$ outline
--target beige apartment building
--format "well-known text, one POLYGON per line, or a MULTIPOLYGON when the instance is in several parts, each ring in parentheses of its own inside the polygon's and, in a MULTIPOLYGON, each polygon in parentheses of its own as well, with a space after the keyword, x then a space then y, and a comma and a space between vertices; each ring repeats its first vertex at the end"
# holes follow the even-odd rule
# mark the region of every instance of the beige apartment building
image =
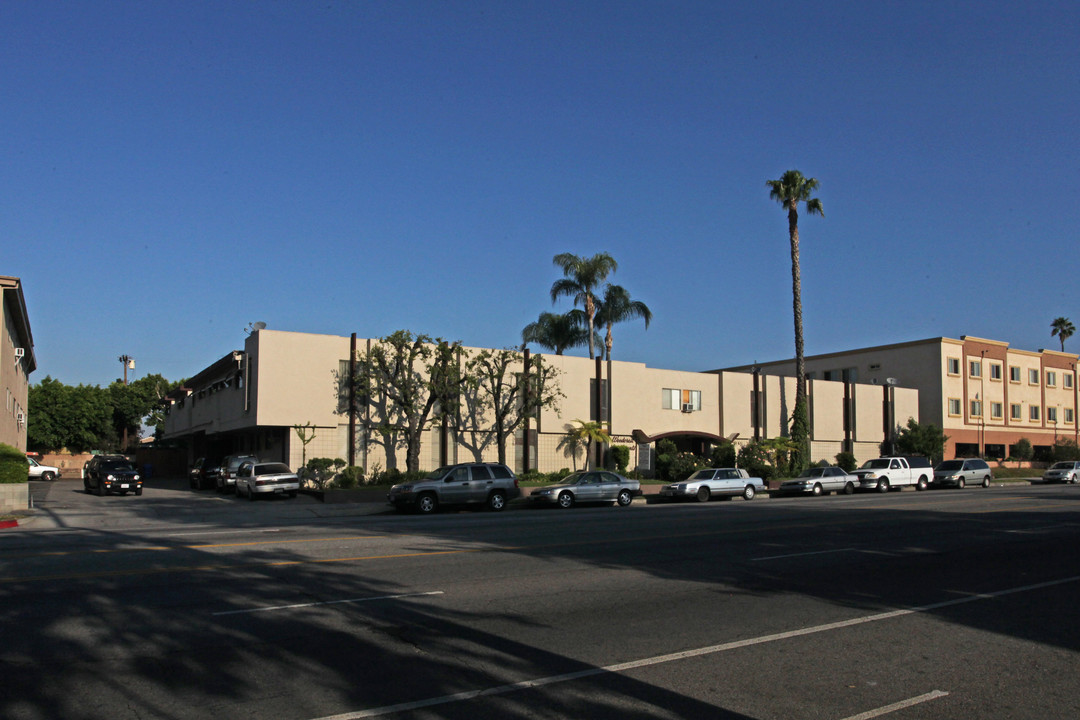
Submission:
MULTIPOLYGON (((201 456, 218 457, 231 452, 247 452, 300 467, 305 458, 326 457, 350 460, 370 472, 377 468, 405 467, 405 448, 384 442, 376 407, 364 402, 351 414, 341 377, 348 377, 351 353, 363 353, 378 340, 262 329, 249 334, 242 350, 234 350, 198 373, 170 396, 164 438, 187 446, 189 461, 201 456), (303 426, 306 446, 295 428, 303 426)), ((654 469, 656 441, 669 437, 680 449, 703 451, 726 438, 740 444, 755 438, 771 438, 785 435, 795 396, 794 379, 751 372, 695 372, 650 368, 643 364, 544 354, 541 361, 555 370, 560 397, 557 407, 546 407, 508 438, 504 456, 516 473, 528 468, 547 472, 584 467, 584 455, 572 453, 564 440, 576 421, 602 421, 610 430, 614 443, 629 447, 632 468, 647 474, 654 469)), ((832 461, 840 450, 852 450, 860 461, 877 455, 891 428, 918 414, 919 391, 821 379, 811 382, 811 444, 814 458, 832 461)), ((497 461, 498 447, 482 443, 493 422, 490 417, 477 423, 433 422, 422 432, 420 468, 433 469, 443 464, 476 460, 497 461)), ((509 372, 523 372, 523 360, 509 372)), ((462 348, 465 357, 480 349, 462 348)))
MULTIPOLYGON (((1021 438, 1027 438, 1036 449, 1037 456, 1046 455, 1058 439, 1078 440, 1077 355, 1050 350, 1029 351, 1012 348, 1005 342, 962 335, 960 339, 943 337, 806 357, 808 378, 886 386, 890 382, 897 387, 917 389, 919 401, 918 421, 940 426, 947 436, 946 458, 980 456, 1003 459, 1021 438)), ((793 376, 794 359, 757 365, 760 374, 793 376)), ((748 371, 751 365, 729 370, 748 371)))
POLYGON ((29 376, 36 368, 33 339, 20 278, 0 276, 0 296, 3 309, 3 325, 0 329, 0 385, 5 398, 5 409, 0 415, 0 442, 4 443, 25 451, 27 446, 27 427, 26 423, 29 381, 29 376))

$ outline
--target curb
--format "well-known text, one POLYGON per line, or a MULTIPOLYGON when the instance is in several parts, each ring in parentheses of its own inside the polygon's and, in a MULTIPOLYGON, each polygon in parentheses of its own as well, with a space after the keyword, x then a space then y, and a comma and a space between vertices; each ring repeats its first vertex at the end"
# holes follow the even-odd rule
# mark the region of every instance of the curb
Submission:
POLYGON ((15 527, 19 524, 17 520, 5 520, 0 522, 0 529, 10 528, 15 527))

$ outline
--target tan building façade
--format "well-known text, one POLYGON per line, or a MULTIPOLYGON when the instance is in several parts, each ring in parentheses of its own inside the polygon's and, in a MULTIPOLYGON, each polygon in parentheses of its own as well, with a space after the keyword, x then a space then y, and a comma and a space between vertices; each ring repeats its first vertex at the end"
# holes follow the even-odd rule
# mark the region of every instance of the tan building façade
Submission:
POLYGON ((29 376, 36 368, 33 340, 20 278, 0 276, 0 294, 3 311, 3 324, 0 328, 0 389, 5 398, 5 407, 0 416, 0 442, 4 443, 25 451, 27 446, 27 429, 26 424, 29 381, 29 376))
MULTIPOLYGON (((936 424, 948 436, 945 458, 980 456, 1003 458, 1010 454, 1010 447, 1026 437, 1040 454, 1048 452, 1058 439, 1078 440, 1077 354, 1048 350, 1029 351, 1010 348, 1007 342, 964 336, 959 339, 943 337, 806 357, 808 378, 884 385, 893 380, 897 387, 918 389, 920 422, 936 424)), ((788 376, 794 375, 794 359, 757 365, 762 374, 788 376)), ((752 368, 746 365, 729 371, 746 371, 752 368)))
MULTIPOLYGON (((299 467, 305 457, 350 458, 365 469, 405 467, 405 450, 381 444, 370 412, 361 408, 350 417, 339 379, 348 369, 354 342, 359 354, 377 340, 261 329, 248 336, 242 350, 234 350, 195 375, 179 390, 170 395, 164 438, 186 445, 190 460, 244 451, 299 467), (308 424, 313 435, 305 446, 294 428, 308 424)), ((629 447, 632 467, 646 474, 654 470, 655 442, 668 437, 684 450, 704 450, 726 438, 742 444, 756 437, 771 438, 786 434, 795 394, 794 379, 749 372, 699 372, 657 369, 635 362, 601 362, 580 357, 544 354, 541 361, 557 371, 556 381, 562 395, 557 408, 545 408, 507 441, 505 461, 518 473, 527 468, 548 472, 583 466, 585 458, 568 452, 564 439, 575 420, 599 420, 609 427, 615 443, 629 447)), ((902 424, 918 413, 918 390, 894 387, 888 394, 875 385, 818 380, 811 383, 811 434, 813 458, 832 461, 840 450, 851 450, 860 461, 875 456, 894 418, 902 424)), ((498 449, 490 443, 484 447, 475 432, 490 429, 491 418, 469 425, 433 423, 422 433, 420 468, 431 469, 447 463, 498 459, 498 449)), ((479 352, 477 348, 462 348, 464 354, 479 352)), ((523 362, 509 372, 522 372, 523 362)))

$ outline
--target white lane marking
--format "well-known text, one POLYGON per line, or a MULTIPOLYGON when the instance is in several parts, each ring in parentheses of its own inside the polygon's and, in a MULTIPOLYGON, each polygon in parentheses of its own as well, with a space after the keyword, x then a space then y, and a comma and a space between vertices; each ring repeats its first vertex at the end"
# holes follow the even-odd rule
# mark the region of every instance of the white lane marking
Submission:
POLYGON ((251 609, 216 612, 211 616, 223 616, 241 614, 246 614, 321 606, 349 603, 356 603, 380 600, 401 599, 445 594, 442 590, 426 592, 391 595, 339 600, 264 607, 251 609))
POLYGON ((499 695, 609 673, 614 673, 743 648, 900 617, 926 612, 937 609, 1072 583, 1080 580, 1080 575, 989 593, 974 594, 961 598, 908 609, 896 610, 863 617, 690 650, 651 657, 625 663, 584 669, 579 671, 432 698, 322 717, 316 720, 355 720, 474 699, 480 697, 499 695))
POLYGON ((856 550, 853 548, 841 548, 839 549, 826 550, 771 556, 753 558, 752 561, 764 561, 797 557, 801 557, 831 553, 846 552, 851 552, 856 550))
POLYGON ((933 700, 948 696, 948 692, 937 690, 931 692, 886 706, 854 715, 843 720, 869 720, 902 709, 933 700))

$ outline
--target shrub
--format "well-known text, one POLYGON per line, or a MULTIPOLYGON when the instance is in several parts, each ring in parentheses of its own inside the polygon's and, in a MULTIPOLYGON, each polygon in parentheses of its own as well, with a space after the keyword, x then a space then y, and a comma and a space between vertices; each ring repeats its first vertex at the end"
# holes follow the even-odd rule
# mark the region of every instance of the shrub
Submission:
POLYGON ((1063 461, 1075 461, 1080 460, 1080 449, 1075 442, 1069 439, 1059 438, 1055 443, 1052 450, 1052 459, 1054 462, 1063 461))
POLYGON ((617 472, 625 474, 630 460, 630 449, 624 445, 615 445, 609 448, 608 453, 614 465, 617 472))
POLYGON ((348 466, 340 471, 335 481, 335 486, 344 489, 351 489, 356 487, 364 482, 364 472, 362 467, 356 466, 348 466))
POLYGON ((345 461, 340 459, 320 458, 312 458, 305 464, 305 479, 311 482, 317 490, 324 490, 332 485, 338 471, 346 465, 345 461))
POLYGON ((23 452, 14 447, 0 443, 0 483, 20 483, 28 481, 28 475, 29 465, 23 452))
POLYGON ((853 472, 857 467, 857 461, 853 453, 844 451, 839 453, 835 456, 836 464, 847 473, 853 472))
POLYGON ((703 468, 708 467, 708 462, 703 458, 688 452, 673 454, 667 468, 666 479, 674 482, 685 479, 691 475, 697 470, 703 468))
POLYGON ((732 467, 736 465, 736 450, 734 445, 731 441, 724 440, 712 449, 709 459, 709 462, 712 467, 732 467))

